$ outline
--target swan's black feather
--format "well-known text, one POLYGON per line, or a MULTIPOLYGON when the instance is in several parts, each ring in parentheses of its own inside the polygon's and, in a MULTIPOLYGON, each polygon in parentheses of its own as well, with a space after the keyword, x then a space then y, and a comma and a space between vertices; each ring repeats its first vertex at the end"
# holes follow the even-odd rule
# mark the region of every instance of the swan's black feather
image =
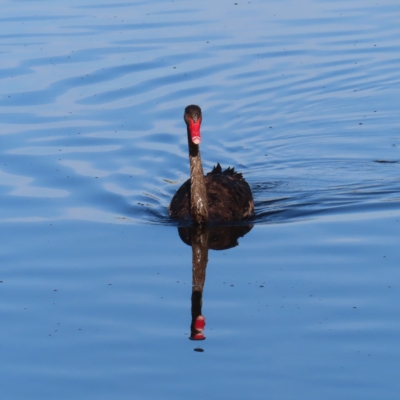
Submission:
POLYGON ((206 175, 220 174, 227 175, 225 176, 230 176, 236 179, 240 180, 244 179, 242 173, 236 172, 234 169, 234 167, 229 167, 224 171, 222 171, 222 167, 221 167, 220 163, 216 163, 218 164, 206 175))
MULTIPOLYGON (((251 216, 254 211, 254 206, 252 193, 250 187, 241 174, 234 171, 234 168, 228 168, 224 171, 219 163, 204 177, 206 185, 209 215, 211 222, 225 222, 242 220, 251 216)), ((184 220, 191 220, 190 205, 190 178, 178 189, 171 202, 170 207, 170 213, 171 217, 184 220)))

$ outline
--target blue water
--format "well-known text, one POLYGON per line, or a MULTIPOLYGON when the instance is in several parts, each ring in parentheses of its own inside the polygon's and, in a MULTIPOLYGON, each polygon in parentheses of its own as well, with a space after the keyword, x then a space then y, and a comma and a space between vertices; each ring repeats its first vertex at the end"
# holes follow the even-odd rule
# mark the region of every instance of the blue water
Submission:
POLYGON ((84 2, 10 1, 3 2, 0 18, 1 65, 0 114, 0 228, 2 232, 0 287, 2 326, 0 330, 0 379, 2 395, 8 399, 179 399, 183 398, 282 399, 398 399, 400 284, 398 240, 400 229, 400 124, 398 101, 400 82, 400 6, 394 1, 271 1, 192 3, 180 1, 84 2), (192 249, 180 240, 175 222, 168 218, 167 207, 174 193, 189 175, 185 126, 182 118, 185 105, 195 103, 203 108, 201 151, 206 172, 218 162, 241 171, 253 190, 256 206, 252 229, 234 248, 209 252, 202 311, 206 318, 205 342, 190 342, 192 275, 192 249))

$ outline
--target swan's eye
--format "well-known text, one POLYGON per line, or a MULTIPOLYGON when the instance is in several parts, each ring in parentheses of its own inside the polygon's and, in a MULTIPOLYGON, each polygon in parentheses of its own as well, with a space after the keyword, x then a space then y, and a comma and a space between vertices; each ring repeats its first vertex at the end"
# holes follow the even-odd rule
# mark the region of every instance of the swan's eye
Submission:
POLYGON ((185 114, 184 117, 184 122, 185 120, 186 124, 190 124, 192 120, 193 123, 197 123, 198 120, 202 118, 197 114, 185 114))

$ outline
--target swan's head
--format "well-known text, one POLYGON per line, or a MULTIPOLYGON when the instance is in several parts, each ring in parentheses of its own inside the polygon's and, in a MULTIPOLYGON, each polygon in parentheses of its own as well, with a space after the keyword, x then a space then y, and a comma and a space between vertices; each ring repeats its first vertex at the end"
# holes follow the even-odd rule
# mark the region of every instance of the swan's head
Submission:
POLYGON ((190 105, 185 108, 184 117, 185 122, 186 122, 191 139, 194 144, 198 145, 201 141, 200 127, 202 119, 202 113, 200 107, 196 105, 190 105))

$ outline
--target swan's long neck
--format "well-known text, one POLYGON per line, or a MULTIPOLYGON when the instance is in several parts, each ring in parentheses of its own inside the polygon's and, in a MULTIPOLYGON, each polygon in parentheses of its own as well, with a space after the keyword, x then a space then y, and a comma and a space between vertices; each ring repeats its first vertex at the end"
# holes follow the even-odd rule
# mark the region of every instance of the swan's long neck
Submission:
POLYGON ((200 225, 205 224, 209 221, 208 212, 208 202, 203 170, 200 154, 199 146, 194 144, 191 140, 189 130, 188 133, 189 152, 190 166, 191 192, 190 203, 191 201, 191 212, 193 223, 200 225))

